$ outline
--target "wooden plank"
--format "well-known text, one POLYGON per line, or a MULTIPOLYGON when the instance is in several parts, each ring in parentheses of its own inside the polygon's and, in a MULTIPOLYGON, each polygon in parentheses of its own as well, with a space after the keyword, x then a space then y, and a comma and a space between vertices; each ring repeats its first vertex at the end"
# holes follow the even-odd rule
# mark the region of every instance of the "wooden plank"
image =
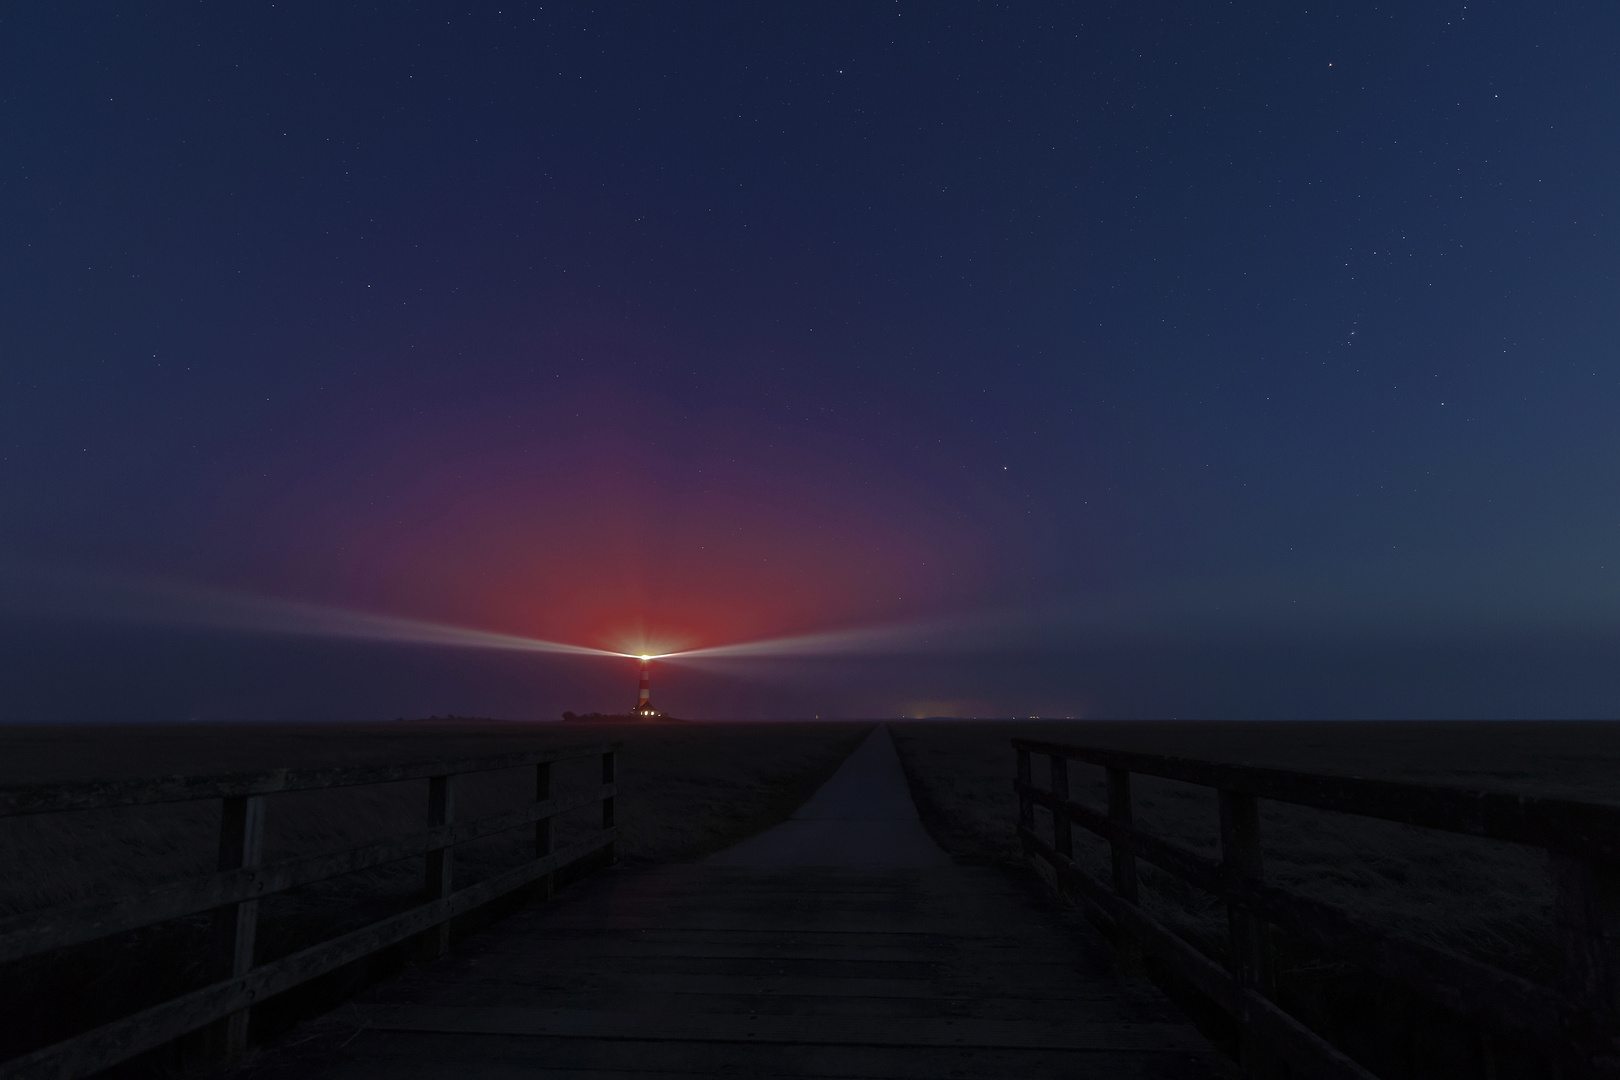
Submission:
MULTIPOLYGON (((903 926, 869 931, 828 930, 797 926, 766 931, 708 919, 687 923, 667 912, 637 912, 657 921, 627 922, 632 913, 615 914, 609 923, 587 918, 589 913, 560 913, 547 919, 532 930, 537 941, 552 936, 567 938, 596 934, 618 938, 628 935, 657 934, 683 935, 708 934, 718 938, 765 938, 811 942, 907 941, 942 947, 954 946, 959 939, 956 935, 929 929, 910 929, 903 926)), ((1013 943, 1026 939, 1004 927, 986 929, 981 926, 978 933, 964 935, 967 939, 990 943, 1013 943)))
POLYGON ((405 940, 456 915, 461 914, 610 845, 615 833, 604 832, 456 893, 299 952, 235 978, 213 984, 0 1065, 0 1080, 75 1080, 111 1066, 351 962, 405 940))
MULTIPOLYGON (((218 867, 222 871, 255 868, 262 862, 264 838, 265 808, 263 796, 223 799, 218 867)), ((227 979, 245 975, 253 966, 259 903, 258 899, 246 899, 219 907, 214 914, 214 977, 227 979)), ((249 1010, 243 1007, 215 1025, 211 1049, 220 1057, 241 1052, 247 1045, 249 1010)))
MULTIPOLYGON (((616 783, 616 743, 615 747, 605 750, 602 755, 602 765, 601 782, 605 790, 616 783)), ((615 798, 611 795, 605 795, 601 802, 601 826, 605 831, 615 828, 615 798)), ((617 861, 616 850, 611 844, 607 850, 607 860, 610 865, 617 861)))
MULTIPOLYGON (((877 913, 873 915, 857 912, 831 912, 809 908, 794 914, 796 924, 845 933, 882 933, 905 919, 892 913, 877 913)), ((726 917, 741 929, 771 929, 781 926, 781 913, 762 910, 758 908, 735 908, 734 912, 727 913, 726 917)))
POLYGON ((689 938, 664 936, 650 940, 608 936, 555 938, 526 936, 512 944, 510 956, 534 966, 586 957, 632 961, 620 969, 629 970, 635 960, 673 959, 698 961, 750 959, 766 963, 791 964, 819 962, 926 965, 928 970, 949 973, 986 967, 996 971, 1017 971, 1022 978, 1042 970, 1066 977, 1073 969, 1072 961, 1052 952, 1052 942, 1033 943, 1016 949, 979 947, 967 942, 958 947, 919 947, 885 942, 827 944, 718 939, 708 936, 689 938))
POLYGON ((1207 1043, 1185 1024, 1071 1022, 1049 1025, 962 1018, 849 1017, 745 1015, 681 1015, 553 1008, 364 1005, 356 1008, 357 1023, 376 1030, 537 1036, 556 1038, 672 1042, 722 1042, 925 1048, 1034 1049, 1079 1051, 1124 1050, 1140 1053, 1183 1053, 1207 1050, 1207 1043))
POLYGON ((446 1004, 462 1007, 564 1008, 615 1010, 628 1014, 647 1013, 706 1016, 790 1016, 937 1019, 974 1018, 1002 1023, 1034 1024, 1041 1030, 1065 1030, 1078 1020, 1088 1024, 1160 1022, 1186 1027, 1179 1017, 1147 1016, 1130 1002, 1120 1000, 1117 991, 1053 1000, 1040 997, 1006 998, 996 995, 881 995, 864 993, 864 987, 815 994, 745 993, 732 989, 713 991, 685 988, 671 978, 654 991, 641 984, 550 984, 537 988, 524 984, 468 984, 458 979, 455 1000, 422 1002, 409 996, 385 995, 380 989, 366 993, 368 1004, 446 1004))
MULTIPOLYGON (((601 938, 592 940, 552 939, 536 947, 525 941, 522 952, 539 958, 558 959, 579 957, 622 958, 758 959, 769 962, 782 961, 899 962, 934 965, 943 964, 958 953, 951 951, 882 944, 833 944, 821 945, 798 943, 775 944, 755 941, 724 941, 705 937, 691 940, 674 939, 652 940, 601 938)), ((1063 966, 1062 962, 1047 957, 1029 962, 1063 966)))
POLYGON ((600 930, 547 927, 524 934, 521 951, 549 954, 555 950, 581 950, 599 948, 630 951, 637 949, 666 950, 684 947, 698 949, 768 950, 773 954, 823 956, 850 954, 888 954, 940 959, 965 954, 1006 957, 1010 962, 1022 958, 1045 963, 1057 963, 1044 936, 1035 942, 1013 938, 973 938, 953 939, 946 935, 919 935, 909 939, 903 935, 878 932, 858 933, 787 931, 740 928, 727 932, 702 927, 669 929, 625 928, 616 926, 600 930))
MULTIPOLYGON (((543 858, 551 853, 554 847, 555 829, 551 814, 535 820, 535 858, 543 858)), ((536 765, 536 785, 535 806, 543 806, 552 801, 552 762, 543 762, 536 765)), ((551 899, 555 893, 555 874, 547 874, 542 881, 543 899, 551 899)))
POLYGON ((1233 886, 1230 892, 1256 914, 1328 952, 1343 956, 1393 982, 1402 984, 1455 1013, 1488 1026, 1504 1026, 1550 1044, 1558 1042, 1567 1019, 1578 1013, 1574 1005, 1554 990, 1495 967, 1386 930, 1328 904, 1269 884, 1233 886))
POLYGON ((973 1076, 1209 1078, 1210 1048, 1150 987, 1122 991, 1073 935, 1092 936, 993 869, 950 867, 937 872, 739 874, 695 864, 602 875, 551 905, 536 906, 468 944, 446 965, 418 968, 367 993, 360 1010, 334 1013, 335 1036, 321 1052, 309 1044, 265 1053, 258 1073, 266 1080, 404 1075, 511 1077, 567 1067, 712 1075, 973 1076), (833 923, 852 915, 884 927, 880 932, 807 932, 806 915, 833 923), (416 1016, 403 1022, 397 1010, 379 1031, 367 1006, 409 1006, 416 1016), (812 896, 782 886, 820 881, 812 896), (1047 1049, 1091 1044, 1135 1049, 1047 1049), (886 970, 919 977, 885 979, 886 970))
MULTIPOLYGON (((761 964, 695 963, 677 958, 638 963, 619 958, 573 956, 535 965, 534 977, 457 971, 455 996, 442 1004, 538 1004, 594 1007, 623 998, 638 986, 687 987, 740 1000, 751 998, 762 1009, 771 999, 831 997, 850 999, 904 998, 916 1002, 931 1002, 926 1015, 982 1014, 989 1003, 1017 1003, 1026 1015, 1046 1008, 1079 1012, 1069 1019, 1136 1016, 1133 1003, 1123 998, 1117 983, 1089 980, 1076 964, 1046 966, 1026 971, 1014 967, 989 970, 968 965, 915 977, 878 966, 829 971, 816 965, 794 965, 784 970, 761 964), (609 979, 598 981, 583 975, 593 963, 612 965, 609 979)), ((670 1012, 709 1011, 703 1002, 677 989, 678 1000, 665 1007, 670 1012)), ((372 996, 394 1002, 417 999, 395 995, 372 996)))
POLYGON ((645 1080, 662 1077, 692 1080, 715 1077, 824 1078, 828 1080, 938 1080, 949 1077, 972 1077, 978 1080, 1165 1080, 1211 1080, 1207 1051, 1145 1056, 1133 1051, 1067 1051, 985 1048, 854 1046, 823 1044, 659 1042, 572 1039, 341 1029, 331 1044, 353 1040, 339 1055, 311 1055, 309 1067, 255 1072, 256 1080, 306 1080, 319 1067, 322 1076, 344 1080, 526 1080, 557 1077, 591 1080, 622 1076, 645 1080))
MULTIPOLYGON (((447 845, 426 852, 423 895, 427 900, 432 901, 448 897, 452 892, 454 846, 447 845)), ((454 806, 455 776, 446 775, 429 778, 427 824, 431 828, 449 825, 454 822, 454 806)), ((422 947, 424 957, 431 960, 441 957, 449 950, 450 923, 448 917, 423 936, 422 947)))
POLYGON ((724 926, 696 925, 689 926, 644 924, 626 927, 616 919, 610 923, 567 924, 560 920, 548 919, 524 933, 524 941, 541 948, 551 948, 553 944, 584 943, 596 939, 611 943, 700 940, 724 943, 821 947, 850 946, 902 947, 922 951, 954 950, 965 942, 970 944, 1015 946, 1028 939, 1015 934, 991 933, 964 938, 928 931, 904 931, 847 932, 795 928, 763 930, 724 926))
POLYGON ((808 958, 777 958, 753 955, 711 956, 683 955, 643 955, 614 956, 615 969, 625 973, 646 974, 680 974, 685 973, 718 976, 759 977, 789 976, 800 977, 908 979, 928 983, 937 983, 942 974, 936 963, 929 961, 808 958))
POLYGON ((511 942, 509 956, 535 966, 545 957, 582 955, 752 955, 802 959, 912 959, 950 965, 983 963, 1006 967, 1047 967, 1066 971, 1073 963, 1056 952, 1069 940, 1066 935, 1033 934, 1025 939, 954 937, 947 935, 921 935, 909 941, 901 934, 782 931, 760 928, 723 933, 704 928, 685 930, 660 929, 649 932, 617 925, 606 928, 547 922, 543 926, 525 927, 522 937, 511 942))
POLYGON ((501 994, 568 995, 568 1001, 587 995, 665 995, 669 1001, 700 997, 744 999, 763 1004, 773 999, 899 1000, 930 1003, 939 1008, 970 1004, 976 1011, 1002 1006, 1022 1012, 1043 1004, 1064 1011, 1085 1003, 1119 1000, 1119 991, 1113 983, 1076 982, 1070 965, 1066 987, 1056 992, 1050 985, 1019 985, 998 990, 993 997, 981 994, 976 983, 922 979, 801 975, 721 975, 684 972, 640 972, 614 968, 607 972, 588 967, 551 965, 538 967, 529 973, 510 977, 485 974, 475 981, 457 981, 469 1001, 483 986, 501 994))
POLYGON ((892 998, 936 1002, 957 996, 943 993, 934 978, 910 978, 784 974, 719 974, 682 971, 640 971, 619 967, 569 963, 537 966, 531 975, 480 974, 476 981, 457 982, 470 995, 487 986, 492 993, 545 995, 566 994, 569 1001, 582 994, 664 994, 683 999, 686 995, 727 995, 759 1000, 778 997, 892 998))
MULTIPOLYGON (((1269 925, 1242 902, 1229 897, 1227 902, 1228 926, 1227 964, 1237 985, 1271 1000, 1276 994, 1274 960, 1269 925)), ((1254 885, 1262 881, 1263 863, 1259 836, 1258 799, 1251 794, 1222 790, 1218 792, 1223 877, 1228 884, 1254 885)), ((1286 1072, 1269 1045, 1245 1025, 1239 1040, 1239 1064, 1249 1076, 1262 1080, 1284 1080, 1286 1072)))
POLYGON ((268 866, 245 868, 162 886, 113 901, 59 911, 32 912, 0 920, 0 963, 197 913, 231 903, 263 897, 308 884, 421 855, 439 846, 464 843, 597 803, 604 792, 540 803, 470 821, 400 836, 342 851, 282 861, 268 866))
POLYGON ((1063 808, 1069 799, 1069 782, 1066 757, 1052 754, 1049 758, 1049 772, 1052 800, 1049 805, 1053 816, 1052 825, 1055 849, 1066 856, 1072 855, 1072 830, 1070 822, 1063 808))
POLYGON ((1020 793, 1019 812, 1019 828, 1034 830, 1034 819, 1033 802, 1028 797, 1024 797, 1024 792, 1032 788, 1031 753, 1020 745, 1017 750, 1016 773, 1016 782, 1020 793))
MULTIPOLYGON (((1210 893, 1241 904, 1272 923, 1330 953, 1350 959, 1385 978, 1409 986, 1437 1004, 1486 1026, 1500 1025, 1531 1036, 1550 1046, 1558 1041, 1570 1020, 1580 1014, 1579 1006, 1559 992, 1493 966, 1393 932, 1326 903, 1273 884, 1226 880, 1218 862, 1173 844, 1139 833, 1120 839, 1140 857, 1210 893)), ((1091 808, 1071 801, 1067 807, 1071 820, 1112 841, 1114 835, 1109 819, 1091 808)))
POLYGON ((1615 1037, 1620 1031, 1620 863, 1553 855, 1549 861, 1555 888, 1554 917, 1563 953, 1561 977, 1564 988, 1580 1006, 1584 1024, 1570 1026, 1569 1064, 1591 1070, 1605 1058, 1610 1071, 1615 1070, 1615 1037))
MULTIPOLYGON (((1070 801, 1065 808, 1071 820, 1115 845, 1129 850, 1140 857, 1215 895, 1223 895, 1224 885, 1219 862, 1134 830, 1127 831, 1117 828, 1113 818, 1083 804, 1070 801)), ((1031 792, 1031 799, 1040 799, 1044 793, 1031 792)))
MULTIPOLYGON (((1135 853, 1128 841, 1134 834, 1130 772, 1118 769, 1108 769, 1106 776, 1110 837, 1120 837, 1119 841, 1111 841, 1111 858, 1114 888, 1117 894, 1131 903, 1138 902, 1138 879, 1135 853)), ((1062 854, 1072 854, 1060 846, 1056 849, 1062 854)), ((1062 796, 1067 801, 1067 791, 1062 796)))
POLYGON ((615 752, 621 744, 610 742, 571 745, 510 754, 396 764, 277 770, 208 776, 187 776, 89 781, 65 784, 0 787, 0 817, 89 809, 259 795, 430 778, 436 775, 475 773, 540 764, 615 752))
POLYGON ((1261 1038, 1271 1043, 1286 1061, 1305 1075, 1332 1080, 1377 1080, 1370 1072, 1258 993, 1238 986, 1229 973, 1138 907, 1119 897, 1071 860, 1065 858, 1033 833, 1027 833, 1025 841, 1064 881, 1076 887, 1084 897, 1116 925, 1177 970, 1220 1007, 1261 1038))
MULTIPOLYGON (((1224 791, 1219 792, 1222 877, 1228 886, 1252 886, 1262 882, 1263 865, 1258 826, 1258 801, 1252 794, 1224 791)), ((1275 995, 1275 976, 1269 926, 1254 914, 1242 900, 1230 895, 1234 890, 1228 888, 1228 960, 1233 974, 1240 986, 1251 988, 1268 997, 1275 995)))
POLYGON ((1014 739, 1012 744, 1021 751, 1065 755, 1073 760, 1301 805, 1588 856, 1620 860, 1620 807, 1517 794, 1227 764, 1160 755, 1014 739))

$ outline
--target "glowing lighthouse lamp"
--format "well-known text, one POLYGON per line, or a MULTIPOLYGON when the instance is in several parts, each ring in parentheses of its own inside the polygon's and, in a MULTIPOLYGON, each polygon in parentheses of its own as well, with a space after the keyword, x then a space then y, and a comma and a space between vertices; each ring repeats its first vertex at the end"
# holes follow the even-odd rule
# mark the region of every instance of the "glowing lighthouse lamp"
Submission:
POLYGON ((645 718, 655 718, 660 715, 650 703, 649 676, 649 667, 652 656, 643 654, 639 657, 641 664, 638 697, 637 702, 630 715, 634 717, 645 718))

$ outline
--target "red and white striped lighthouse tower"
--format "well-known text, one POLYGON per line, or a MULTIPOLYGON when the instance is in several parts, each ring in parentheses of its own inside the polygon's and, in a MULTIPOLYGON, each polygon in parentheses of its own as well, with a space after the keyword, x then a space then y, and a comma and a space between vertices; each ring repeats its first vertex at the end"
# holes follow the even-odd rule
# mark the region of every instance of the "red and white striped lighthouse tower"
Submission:
POLYGON ((630 715, 649 718, 659 715, 650 703, 649 670, 651 657, 644 655, 640 657, 641 663, 638 699, 635 707, 630 715))

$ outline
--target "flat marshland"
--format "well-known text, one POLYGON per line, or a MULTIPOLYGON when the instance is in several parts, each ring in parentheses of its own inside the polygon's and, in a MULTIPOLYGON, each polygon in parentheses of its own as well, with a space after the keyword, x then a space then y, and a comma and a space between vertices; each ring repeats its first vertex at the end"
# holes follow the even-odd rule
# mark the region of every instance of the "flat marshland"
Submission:
MULTIPOLYGON (((538 724, 397 722, 393 723, 50 726, 0 726, 0 784, 8 785, 436 760, 614 740, 623 744, 618 761, 618 855, 626 863, 690 860, 721 849, 784 819, 818 787, 871 729, 871 724, 538 724)), ((0 819, 0 920, 115 898, 151 887, 214 872, 221 803, 206 801, 0 819)), ((207 979, 208 920, 203 915, 0 968, 0 1061, 200 984, 207 979)), ((266 803, 265 862, 335 850, 425 827, 426 782, 416 781, 270 796, 266 803)), ((418 857, 273 897, 261 903, 258 961, 271 960, 419 902, 424 861, 418 857)), ((515 808, 534 798, 534 769, 527 767, 458 778, 455 815, 462 821, 515 808)), ((532 857, 533 830, 519 829, 457 848, 454 868, 458 888, 532 857)), ((599 758, 557 763, 553 791, 559 798, 586 791, 600 781, 599 758)), ((598 812, 594 804, 558 820, 558 845, 595 826, 598 812)), ((271 1028, 290 1021, 264 1009, 271 1028)), ((317 996, 329 1002, 342 985, 317 996)))

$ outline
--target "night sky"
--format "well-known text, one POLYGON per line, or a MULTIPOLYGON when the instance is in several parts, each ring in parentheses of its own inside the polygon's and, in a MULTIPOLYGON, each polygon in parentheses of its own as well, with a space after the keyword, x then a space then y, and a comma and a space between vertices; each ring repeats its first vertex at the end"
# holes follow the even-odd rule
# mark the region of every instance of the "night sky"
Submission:
POLYGON ((914 4, 12 5, 0 21, 0 720, 359 719, 453 713, 523 719, 630 706, 633 661, 266 632, 206 611, 280 600, 635 653, 861 630, 837 648, 654 665, 654 703, 679 716, 1615 717, 1620 702, 1620 5, 1590 4, 914 4))

